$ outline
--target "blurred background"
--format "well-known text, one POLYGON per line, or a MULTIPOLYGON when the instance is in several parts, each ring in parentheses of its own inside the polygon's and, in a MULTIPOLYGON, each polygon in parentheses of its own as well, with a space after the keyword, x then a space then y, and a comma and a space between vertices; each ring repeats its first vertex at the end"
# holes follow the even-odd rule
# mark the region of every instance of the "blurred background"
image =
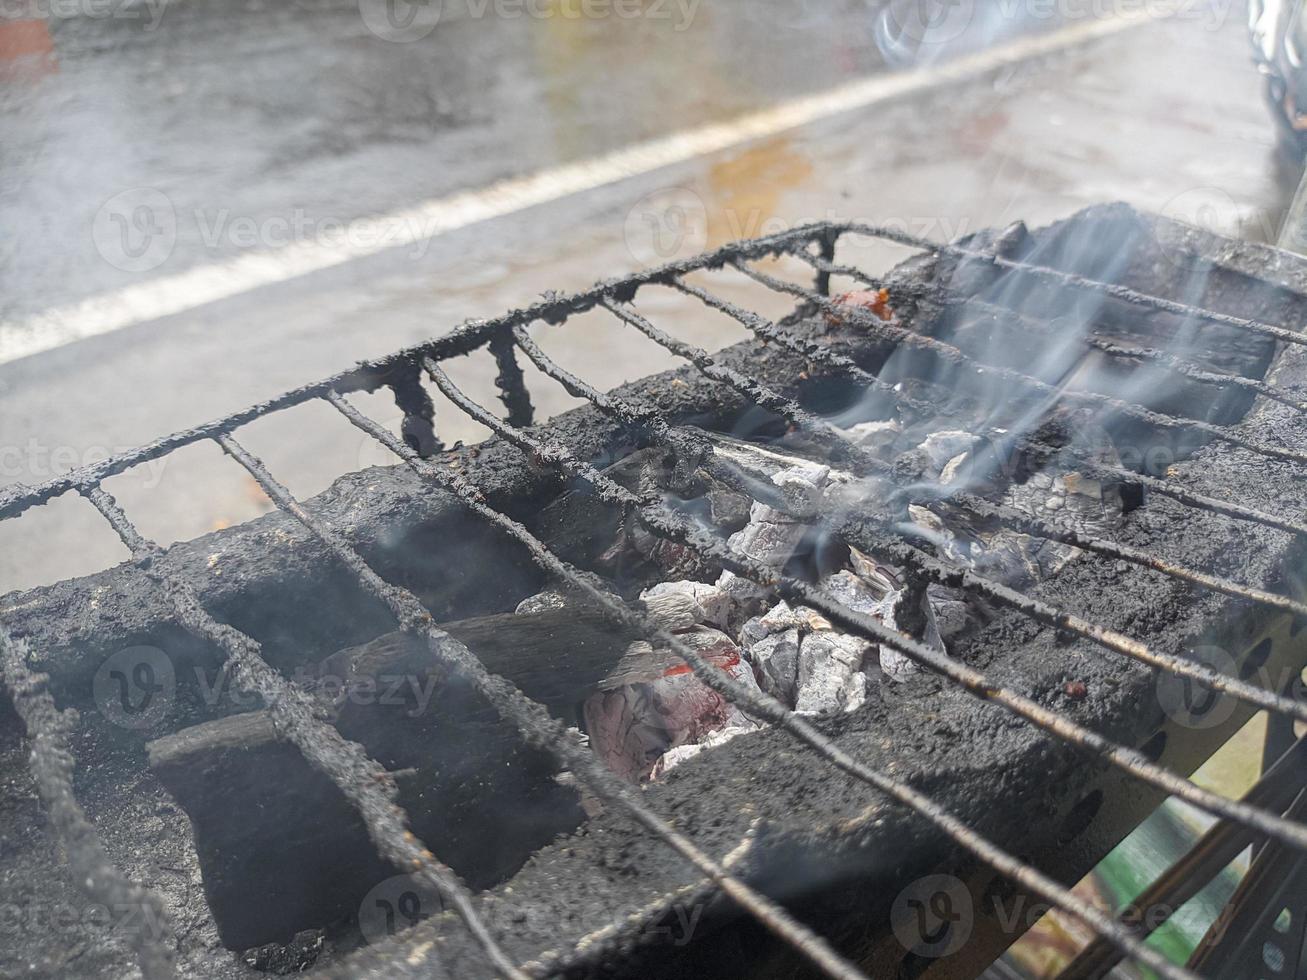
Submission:
MULTIPOLYGON (((1140 0, 160 0, 0 0, 0 486, 37 482, 486 315, 722 243, 832 217, 892 225, 938 241, 1019 219, 1037 225, 1113 199, 1248 239, 1275 242, 1287 226, 1301 169, 1293 82, 1298 4, 1140 0)), ((150 536, 167 543, 242 521, 269 509, 259 489, 206 444, 107 481, 150 536)), ((0 593, 103 568, 127 557, 84 500, 63 498, 0 526, 0 593)), ((341 473, 390 461, 322 405, 283 412, 241 433, 301 498, 322 490, 341 473)), ((1128 900, 1194 838, 1200 818, 1169 804, 1079 887, 1111 906, 1128 900)), ((589 314, 547 334, 550 352, 591 380, 610 385, 666 366, 646 348, 619 348, 614 325, 589 314)), ((1042 977, 1086 938, 1050 916, 993 975, 1042 977)), ((1228 795, 1242 794, 1259 770, 1257 721, 1199 776, 1228 795)), ((1156 937, 1182 960, 1238 880, 1236 867, 1156 937)), ((682 318, 673 299, 663 312, 679 334, 712 350, 742 336, 723 319, 682 318)), ((469 357, 452 374, 475 396, 492 391, 493 362, 469 357)), ((445 443, 482 438, 474 424, 437 410, 445 443)), ((875 270, 907 256, 888 248, 858 263, 875 270)), ((571 404, 561 393, 537 407, 547 415, 571 404)), ((378 396, 377 417, 400 416, 378 396)))

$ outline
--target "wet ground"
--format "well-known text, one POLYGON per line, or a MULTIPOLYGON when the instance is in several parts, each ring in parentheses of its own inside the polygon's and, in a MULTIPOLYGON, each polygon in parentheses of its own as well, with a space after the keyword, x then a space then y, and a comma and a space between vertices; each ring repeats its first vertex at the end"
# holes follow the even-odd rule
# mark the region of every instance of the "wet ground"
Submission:
MULTIPOLYGON (((1272 239, 1289 196, 1237 7, 1218 5, 1096 36, 1084 17, 960 27, 956 44, 924 49, 889 38, 876 4, 655 3, 581 7, 560 2, 440 4, 419 8, 336 3, 95 5, 80 14, 0 27, 0 228, 0 484, 39 483, 55 472, 227 412, 460 323, 720 242, 830 216, 890 223, 937 240, 1019 218, 1039 224, 1088 204, 1116 199, 1260 240, 1272 239), (864 93, 859 107, 787 128, 772 121, 761 138, 728 131, 708 154, 663 152, 670 164, 615 180, 611 153, 629 145, 773 110, 866 78, 890 79, 916 57, 919 72, 901 92, 864 93), (551 182, 533 207, 504 206, 495 218, 496 198, 477 189, 544 170, 551 182), (946 76, 954 45, 969 38, 994 56, 946 76), (34 353, 43 338, 93 334, 112 321, 115 331, 34 353), (1015 33, 1033 34, 1043 45, 1012 49, 1015 33)), ((110 483, 147 533, 171 542, 266 510, 262 495, 213 449, 199 446, 110 483)), ((125 556, 85 503, 64 499, 0 527, 0 591, 93 570, 125 556)), ((387 460, 326 408, 292 410, 240 433, 301 496, 320 490, 341 472, 387 460)), ((540 335, 550 351, 591 380, 609 385, 668 364, 594 314, 540 335)), ((725 320, 688 320, 673 299, 651 295, 643 308, 660 322, 711 349, 740 336, 725 320)), ((476 394, 492 392, 490 362, 470 359, 454 374, 476 394)), ((477 438, 477 428, 442 412, 444 439, 477 438)), ((872 268, 903 256, 887 251, 854 256, 872 268)), ((536 397, 545 412, 572 404, 563 394, 536 397)), ((399 419, 380 396, 367 403, 380 419, 399 419)))

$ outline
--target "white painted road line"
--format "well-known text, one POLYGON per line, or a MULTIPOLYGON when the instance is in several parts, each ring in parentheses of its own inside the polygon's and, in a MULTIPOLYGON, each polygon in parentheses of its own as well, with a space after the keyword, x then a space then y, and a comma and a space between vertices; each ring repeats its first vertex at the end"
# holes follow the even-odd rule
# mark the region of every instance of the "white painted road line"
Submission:
POLYGON ((296 242, 277 249, 253 251, 225 260, 154 278, 61 307, 52 308, 24 321, 0 322, 0 364, 168 316, 392 248, 410 245, 453 231, 627 179, 899 97, 928 90, 1167 17, 1177 11, 1177 4, 1153 2, 1103 20, 1081 21, 1053 31, 1020 39, 926 69, 871 77, 816 94, 791 100, 724 122, 712 123, 627 147, 603 155, 423 202, 416 206, 356 223, 378 230, 374 233, 351 234, 345 242, 296 242))

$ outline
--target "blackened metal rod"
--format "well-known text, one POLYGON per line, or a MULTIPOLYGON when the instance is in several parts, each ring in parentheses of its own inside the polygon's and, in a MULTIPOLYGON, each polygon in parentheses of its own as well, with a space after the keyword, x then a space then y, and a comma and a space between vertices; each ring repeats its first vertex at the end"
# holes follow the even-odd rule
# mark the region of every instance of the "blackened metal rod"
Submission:
MULTIPOLYGON (((719 310, 767 340, 774 341, 814 361, 844 372, 851 378, 898 399, 898 404, 911 406, 902 394, 846 357, 819 346, 805 342, 755 313, 737 306, 698 287, 674 279, 669 284, 719 310)), ((1172 498, 1188 506, 1282 530, 1295 535, 1307 536, 1307 525, 1240 504, 1196 493, 1176 482, 1138 473, 1128 469, 1085 460, 1076 464, 1089 475, 1135 483, 1155 492, 1172 498)))
MULTIPOLYGON (((951 498, 983 515, 1001 520, 1030 534, 1070 544, 1157 571, 1177 579, 1297 615, 1307 616, 1307 605, 1285 596, 1248 586, 1175 563, 1168 562, 1137 549, 1094 536, 1079 534, 1027 515, 1013 508, 995 504, 972 495, 956 493, 951 498)), ((746 385, 737 384, 729 373, 720 377, 746 395, 756 399, 755 391, 760 390, 769 399, 765 406, 787 417, 805 429, 818 426, 823 434, 834 433, 847 448, 852 446, 844 435, 822 420, 815 420, 790 400, 778 395, 748 377, 746 385)), ((625 307, 606 299, 603 305, 671 351, 689 359, 703 370, 705 365, 713 365, 711 356, 671 338, 625 307)), ((700 289, 677 283, 683 288, 768 338, 789 333, 775 324, 700 289)), ((891 472, 889 466, 862 452, 858 458, 866 457, 866 468, 883 473, 891 472)), ((828 363, 860 381, 868 373, 859 368, 857 374, 833 359, 828 363)))
POLYGON ((1059 542, 1143 567, 1206 589, 1307 618, 1307 604, 1283 595, 1244 585, 1231 580, 1159 558, 1141 549, 1063 527, 1026 514, 1010 506, 998 504, 964 491, 950 493, 947 487, 939 487, 943 495, 918 497, 917 502, 924 504, 938 500, 950 500, 979 516, 989 518, 1030 535, 1059 542))
POLYGON ((236 429, 268 414, 337 392, 374 389, 391 369, 427 354, 441 360, 478 349, 503 330, 540 320, 555 322, 592 308, 604 296, 612 292, 631 294, 643 286, 664 281, 670 277, 718 265, 730 258, 780 254, 793 242, 814 241, 829 233, 838 233, 838 226, 827 223, 813 223, 761 238, 729 243, 714 251, 642 271, 616 280, 601 282, 571 295, 549 295, 531 305, 488 320, 470 320, 440 337, 355 366, 331 376, 282 393, 238 411, 187 430, 180 431, 103 460, 88 463, 33 486, 15 484, 0 491, 0 520, 9 519, 67 492, 91 489, 110 477, 184 447, 236 429))
MULTIPOLYGON (((415 595, 382 579, 348 543, 307 511, 271 473, 265 464, 229 436, 222 437, 221 447, 249 473, 280 510, 291 515, 320 540, 368 592, 386 604, 405 631, 425 639, 434 656, 466 678, 506 720, 516 724, 527 742, 550 750, 603 797, 623 806, 632 816, 715 882, 724 892, 831 977, 847 980, 866 980, 863 974, 817 935, 770 900, 743 883, 638 800, 631 788, 600 765, 594 755, 571 742, 563 725, 506 679, 489 674, 479 660, 460 642, 436 626, 429 612, 415 595)), ((381 438, 382 428, 361 426, 412 465, 420 458, 398 440, 381 438)), ((468 492, 462 482, 450 481, 443 485, 461 495, 469 507, 484 516, 497 513, 468 492)), ((327 399, 357 425, 363 418, 334 393, 327 399)), ((599 597, 606 595, 580 577, 575 581, 599 597)), ((632 625, 646 625, 633 617, 632 625)), ((421 470, 435 470, 435 466, 423 466, 421 470)))
MULTIPOLYGON (((832 263, 800 247, 788 253, 808 263, 824 275, 837 274, 851 278, 871 288, 886 288, 892 296, 905 294, 914 299, 932 299, 950 307, 963 307, 997 317, 1016 317, 1009 328, 1051 336, 1056 336, 1052 323, 1026 316, 1011 308, 994 302, 966 296, 943 284, 933 290, 929 287, 891 283, 866 274, 855 267, 832 263)), ((1087 330, 1081 340, 1087 345, 1111 357, 1151 361, 1165 365, 1169 370, 1199 384, 1221 388, 1237 387, 1285 405, 1299 412, 1307 412, 1307 403, 1291 392, 1261 380, 1238 375, 1210 371, 1180 356, 1164 350, 1119 344, 1094 335, 1087 330)), ((829 295, 829 290, 819 291, 823 295, 829 295)))
POLYGON ((942 245, 904 231, 860 223, 842 225, 842 231, 886 240, 924 251, 980 261, 1007 270, 1033 275, 1080 291, 1102 293, 1131 304, 1150 307, 1187 318, 1198 319, 1240 330, 1261 334, 1285 343, 1300 345, 1307 344, 1307 338, 1300 333, 1254 319, 1234 316, 1144 293, 1118 284, 1108 283, 1045 266, 1014 260, 952 244, 942 245))
POLYGON ((614 415, 628 424, 645 429, 656 438, 667 439, 672 427, 657 411, 644 408, 600 391, 551 359, 536 343, 524 327, 515 327, 513 333, 514 341, 540 371, 555 380, 573 397, 586 399, 604 411, 614 415))
POLYGON ((1257 524, 1283 531, 1293 535, 1307 537, 1307 525, 1238 503, 1197 493, 1174 481, 1163 479, 1134 471, 1121 466, 1104 464, 1082 459, 1076 464, 1079 469, 1092 477, 1136 484, 1151 491, 1171 498, 1189 507, 1220 514, 1234 519, 1257 524))
POLYGON ((166 555, 160 546, 141 535, 114 497, 98 486, 83 493, 113 527, 148 576, 158 583, 172 600, 182 625, 198 638, 214 643, 226 654, 234 680, 259 693, 277 725, 311 765, 334 783, 357 810, 378 852, 398 869, 417 875, 433 887, 451 905, 499 972, 516 980, 527 980, 492 936, 472 905, 470 894, 454 872, 447 867, 410 832, 406 812, 395 802, 399 794, 392 774, 368 756, 361 745, 347 740, 319 717, 320 707, 308 693, 295 686, 268 664, 257 641, 234 628, 213 619, 190 586, 162 570, 166 555))
POLYGON ((760 338, 775 343, 811 361, 841 371, 871 389, 888 395, 900 403, 904 403, 904 395, 875 375, 867 371, 850 358, 786 330, 764 317, 721 298, 676 276, 669 280, 667 284, 736 320, 760 338))
POLYGON ((1230 428, 1195 419, 1161 414, 1141 405, 1096 392, 1067 390, 1056 388, 1020 371, 980 362, 952 344, 883 321, 874 313, 836 303, 807 287, 784 281, 757 270, 739 260, 732 265, 750 278, 772 290, 807 300, 820 309, 855 321, 888 340, 921 349, 956 367, 1018 384, 1042 395, 1093 405, 1128 416, 1154 427, 1196 432, 1265 457, 1307 465, 1307 453, 1248 440, 1230 428))
POLYGON ((491 336, 487 348, 494 358, 498 368, 495 382, 511 423, 520 426, 530 426, 533 422, 534 411, 521 368, 515 358, 511 336, 506 330, 500 330, 491 336))
MULTIPOLYGON (((673 635, 659 628, 651 634, 685 661, 701 681, 747 713, 786 730, 822 758, 854 778, 880 790, 922 816, 977 858, 1108 938, 1129 955, 1172 980, 1195 980, 1193 976, 1137 941, 1099 909, 1082 900, 1045 875, 971 830, 967 825, 926 795, 852 758, 809 723, 770 696, 753 691, 734 680, 673 635)), ((458 390, 435 362, 426 358, 427 372, 455 405, 524 451, 589 481, 600 494, 617 503, 631 507, 633 495, 563 449, 543 444, 499 419, 458 390)), ((652 529, 667 536, 684 536, 703 553, 718 555, 764 588, 775 587, 796 597, 811 591, 801 583, 782 579, 775 570, 737 555, 659 504, 640 509, 652 529), (678 534, 669 535, 666 527, 676 526, 678 534)), ((647 629, 647 625, 572 570, 517 524, 513 535, 533 549, 532 553, 556 574, 560 574, 625 623, 647 629)), ((848 614, 857 624, 852 628, 859 633, 870 629, 886 634, 886 642, 916 646, 929 660, 937 653, 823 596, 825 603, 848 614)), ((501 528, 513 523, 497 514, 501 528)), ((400 455, 416 466, 412 452, 400 455)))
MULTIPOLYGON (((1243 828, 1223 820, 1212 827, 1179 859, 1129 904, 1129 909, 1141 914, 1117 917, 1125 925, 1134 925, 1144 939, 1158 929, 1257 838, 1243 828)), ((1278 810, 1287 808, 1307 781, 1307 739, 1299 739, 1258 781, 1243 797, 1244 802, 1278 810)), ((1119 951, 1095 937, 1057 976, 1055 980, 1100 980, 1121 961, 1119 951)))
MULTIPOLYGON (((1277 828, 1277 834, 1293 837, 1296 846, 1307 849, 1307 827, 1285 822, 1277 815, 1242 806, 1172 773, 1133 749, 1114 743, 1011 690, 1000 687, 981 674, 933 650, 924 665, 984 699, 991 700, 1015 714, 1077 746, 1104 757, 1131 774, 1204 809, 1225 814, 1240 810, 1245 821, 1261 829, 1277 828)), ((551 450, 556 458, 565 459, 568 473, 595 482, 597 471, 557 447, 546 447, 522 434, 510 432, 505 435, 521 448, 534 452, 551 450)), ((460 408, 484 411, 451 384, 443 373, 436 383, 460 408)), ((630 492, 613 484, 603 489, 610 501, 635 508, 638 502, 630 492)), ((532 357, 547 375, 561 370, 537 347, 532 357)), ((756 382, 752 383, 781 411, 788 400, 756 382)), ((785 512, 791 509, 780 493, 772 493, 760 501, 785 512)), ((908 545, 893 546, 908 561, 916 562, 919 552, 908 545)), ((723 546, 715 539, 707 538, 709 553, 717 558, 723 546)), ((583 382, 573 379, 581 396, 594 390, 583 382)), ((754 481, 746 485, 746 491, 759 497, 759 487, 754 481)), ((840 534, 843 528, 823 519, 823 525, 840 534)), ((876 541, 875 553, 884 554, 891 548, 876 541)), ((601 410, 615 411, 596 401, 601 410)), ((881 519, 880 523, 888 528, 890 521, 881 519)), ((614 310, 614 304, 603 304, 614 310)))
POLYGON ((867 451, 849 442, 836 427, 801 407, 798 403, 743 373, 719 364, 706 351, 671 336, 629 307, 607 297, 600 304, 620 319, 670 352, 690 362, 706 377, 728 385, 760 406, 781 416, 815 437, 837 459, 850 459, 860 471, 888 472, 889 467, 867 451))
MULTIPOLYGON (((928 573, 938 582, 971 589, 1012 607, 1042 622, 1080 635, 1114 651, 1140 661, 1198 681, 1214 689, 1261 708, 1282 713, 1307 722, 1307 706, 1295 701, 1219 673, 1195 662, 1160 652, 1113 630, 1090 623, 1077 616, 1028 597, 1008 587, 963 569, 940 561, 906 545, 897 545, 924 559, 929 559, 928 573)), ((687 291, 716 301, 715 305, 751 327, 763 318, 737 308, 697 288, 677 283, 687 291)), ((868 549, 892 547, 882 539, 880 544, 868 549)), ((1228 582, 1227 587, 1245 590, 1243 586, 1228 582)), ((771 324, 772 331, 780 329, 771 324)))
MULTIPOLYGON (((48 688, 48 676, 31 670, 27 662, 27 646, 0 627, 0 675, 31 741, 29 764, 31 775, 57 837, 66 853, 70 879, 90 900, 115 910, 131 910, 138 925, 120 929, 133 949, 145 980, 167 980, 175 976, 174 933, 163 903, 152 890, 131 880, 109 859, 93 825, 75 796, 73 777, 75 761, 68 739, 72 729, 72 714, 58 710, 48 688)), ((59 935, 50 935, 49 942, 59 942, 59 935)))
MULTIPOLYGON (((456 493, 473 512, 523 545, 542 570, 580 589, 619 627, 653 636, 680 652, 693 651, 646 616, 630 609, 593 577, 557 557, 522 525, 486 504, 480 490, 461 475, 417 456, 383 427, 359 411, 342 396, 332 394, 328 399, 349 421, 400 456, 418 475, 442 488, 456 493)), ((789 921, 788 914, 734 878, 670 825, 641 802, 629 786, 600 765, 592 753, 579 748, 556 720, 549 719, 546 747, 600 797, 624 808, 654 835, 668 843, 732 897, 744 897, 741 905, 784 939, 803 951, 811 945, 804 926, 789 921)), ((542 741, 536 716, 542 709, 519 691, 512 702, 502 703, 503 716, 521 727, 525 719, 531 722, 522 732, 532 742, 542 741)), ((813 946, 808 953, 820 967, 819 949, 813 946)))

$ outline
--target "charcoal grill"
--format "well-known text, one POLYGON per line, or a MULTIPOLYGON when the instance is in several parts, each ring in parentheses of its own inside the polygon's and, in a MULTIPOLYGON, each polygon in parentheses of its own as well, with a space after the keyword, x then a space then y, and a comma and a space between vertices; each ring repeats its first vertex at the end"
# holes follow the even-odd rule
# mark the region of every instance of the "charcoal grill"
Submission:
MULTIPOLYGON (((151 643, 178 660, 227 664, 240 685, 260 694, 276 739, 294 748, 355 816, 381 863, 440 893, 448 911, 354 950, 343 940, 292 965, 349 977, 628 975, 975 977, 1034 920, 1001 913, 1044 903, 1088 927, 1097 938, 1067 976, 1095 976, 1128 957, 1169 978, 1198 976, 1142 942, 1146 931, 1086 902, 1068 888, 1168 795, 1217 816, 1214 832, 1157 887, 1172 901, 1249 843, 1262 843, 1266 883, 1236 910, 1254 933, 1289 914, 1279 975, 1293 974, 1305 909, 1274 872, 1307 847, 1295 800, 1305 779, 1291 724, 1307 721, 1302 692, 1304 471, 1303 397, 1307 262, 1113 205, 1089 210, 1034 234, 1019 226, 941 246, 886 228, 826 222, 743 243, 484 321, 112 459, 0 495, 0 520, 72 492, 87 498, 132 552, 130 564, 3 599, 3 678, 27 736, 31 773, 67 862, 50 890, 141 913, 112 933, 81 919, 39 936, 18 929, 15 954, 36 961, 53 943, 78 950, 75 972, 117 976, 134 955, 145 976, 250 975, 240 959, 216 949, 186 819, 145 766, 145 734, 109 727, 91 695, 96 668, 122 647, 151 643), (948 499, 978 517, 1081 548, 1079 559, 1024 592, 953 565, 899 530, 876 503, 814 517, 831 535, 898 563, 914 581, 945 583, 985 599, 994 616, 950 656, 842 605, 807 582, 734 553, 662 494, 630 489, 601 468, 643 447, 658 447, 675 479, 700 466, 780 509, 788 504, 715 452, 704 430, 727 430, 759 408, 849 470, 877 470, 830 422, 833 401, 910 402, 910 390, 880 375, 891 352, 906 350, 937 386, 984 378, 1029 397, 1090 408, 1162 443, 1177 461, 1160 473, 1084 462, 1129 489, 1134 504, 1113 539, 1069 531, 963 492, 948 499), (397 625, 540 753, 556 757, 603 809, 533 854, 509 879, 474 893, 411 831, 394 775, 322 717, 321 704, 290 677, 295 668, 397 625), (734 683, 622 597, 539 524, 540 501, 577 493, 657 536, 901 653, 928 670, 845 717, 803 717, 734 683), (707 684, 774 726, 710 751, 643 791, 614 778, 548 713, 437 623, 497 611, 557 580, 580 592, 615 625, 668 644, 707 684), (271 516, 164 550, 146 538, 101 484, 130 467, 206 440, 216 442, 277 504, 271 516), (315 500, 300 504, 235 434, 250 421, 309 401, 325 401, 405 464, 346 476, 315 500), (554 363, 525 331, 600 308, 690 365, 604 393, 554 363), (1069 303, 1093 304, 1085 346, 1129 371, 1159 370, 1181 387, 1125 393, 1050 386, 1001 343, 978 359, 968 341, 989 331, 1049 344, 1069 303), (1186 777, 1259 709, 1273 715, 1280 762, 1244 800, 1227 800, 1186 777), (754 338, 711 356, 664 333, 636 310, 638 292, 667 286, 739 322, 754 338), (726 266, 795 301, 795 313, 775 323, 685 278, 726 266), (464 395, 441 365, 485 346, 499 362, 504 417, 464 395), (495 433, 483 446, 440 450, 423 375, 462 411, 495 433), (882 281, 838 260, 842 241, 884 239, 919 251, 882 281), (518 353, 587 405, 535 426, 518 353), (405 414, 402 439, 367 417, 345 396, 389 386, 405 414), (832 299, 832 278, 888 291, 892 320, 832 299), (776 255, 806 263, 816 282, 789 282, 759 266, 776 255), (1187 713, 1163 711, 1166 687, 1197 694, 1187 713), (1211 646, 1229 653, 1225 671, 1194 651, 1211 646), (1179 335, 1202 342, 1195 358, 1165 341, 1179 335), (936 919, 907 943, 918 907, 936 919), (1216 702, 1231 707, 1217 724, 1201 717, 1216 702)), ((18 904, 37 901, 34 875, 56 875, 54 851, 0 854, 18 904)), ((31 807, 0 811, 7 837, 30 839, 31 807)), ((15 781, 21 728, 8 717, 4 764, 15 781)), ((1214 941, 1206 963, 1268 954, 1214 941)), ((230 823, 242 821, 240 797, 229 799, 230 823)))

